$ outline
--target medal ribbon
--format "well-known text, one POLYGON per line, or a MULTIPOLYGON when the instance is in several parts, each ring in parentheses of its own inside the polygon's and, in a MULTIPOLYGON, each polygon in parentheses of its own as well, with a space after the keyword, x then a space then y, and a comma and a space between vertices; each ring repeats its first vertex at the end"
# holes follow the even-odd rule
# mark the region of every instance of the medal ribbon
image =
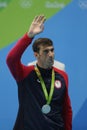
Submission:
POLYGON ((37 66, 35 67, 35 71, 37 75, 40 80, 42 88, 43 91, 47 102, 47 104, 51 104, 50 103, 52 99, 54 89, 54 85, 55 77, 54 69, 52 69, 52 73, 51 86, 49 96, 46 88, 46 86, 40 72, 37 66))

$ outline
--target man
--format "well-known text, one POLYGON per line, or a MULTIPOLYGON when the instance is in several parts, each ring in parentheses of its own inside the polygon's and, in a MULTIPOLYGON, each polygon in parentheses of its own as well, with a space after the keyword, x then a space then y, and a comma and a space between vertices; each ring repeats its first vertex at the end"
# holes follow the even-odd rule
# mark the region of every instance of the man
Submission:
POLYGON ((34 41, 32 48, 33 48, 34 54, 37 60, 37 62, 35 66, 34 65, 26 66, 21 63, 21 57, 23 53, 30 44, 35 36, 36 35, 40 33, 44 30, 44 23, 46 19, 45 19, 44 15, 40 15, 40 16, 35 17, 30 27, 28 32, 22 37, 12 49, 9 53, 7 57, 7 64, 9 68, 17 83, 18 87, 19 108, 17 117, 13 130, 72 130, 72 112, 70 100, 68 93, 68 78, 67 74, 63 71, 53 66, 54 62, 54 50, 53 43, 50 39, 46 38, 40 38, 34 41))

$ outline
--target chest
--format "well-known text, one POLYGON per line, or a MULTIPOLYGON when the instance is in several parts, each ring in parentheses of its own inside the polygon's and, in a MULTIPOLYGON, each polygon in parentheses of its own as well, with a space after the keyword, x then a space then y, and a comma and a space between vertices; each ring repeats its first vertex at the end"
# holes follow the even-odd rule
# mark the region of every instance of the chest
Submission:
MULTIPOLYGON (((28 90, 29 88, 39 103, 42 104, 46 102, 45 96, 42 88, 42 84, 41 84, 40 80, 35 73, 33 74, 31 74, 29 75, 27 80, 28 84, 28 90)), ((59 104, 63 101, 66 87, 65 85, 65 81, 63 77, 59 74, 55 72, 55 75, 54 88, 52 99, 51 103, 52 102, 55 103, 59 103, 59 104)), ((48 95, 49 95, 51 87, 51 80, 52 80, 51 76, 45 76, 47 75, 43 76, 43 78, 46 88, 48 95)))

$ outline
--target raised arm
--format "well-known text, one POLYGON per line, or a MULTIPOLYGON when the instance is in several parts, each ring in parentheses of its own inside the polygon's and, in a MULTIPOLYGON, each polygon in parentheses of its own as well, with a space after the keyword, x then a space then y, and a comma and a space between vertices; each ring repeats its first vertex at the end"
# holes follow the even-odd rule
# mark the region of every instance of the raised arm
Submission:
POLYGON ((9 68, 14 78, 18 81, 22 79, 23 79, 23 78, 26 74, 26 68, 21 62, 21 57, 26 48, 27 48, 32 41, 32 38, 36 35, 40 33, 44 30, 44 23, 46 19, 45 19, 44 15, 39 15, 41 16, 36 16, 31 24, 29 29, 27 33, 20 39, 18 41, 16 44, 11 50, 8 54, 7 57, 6 61, 9 68))

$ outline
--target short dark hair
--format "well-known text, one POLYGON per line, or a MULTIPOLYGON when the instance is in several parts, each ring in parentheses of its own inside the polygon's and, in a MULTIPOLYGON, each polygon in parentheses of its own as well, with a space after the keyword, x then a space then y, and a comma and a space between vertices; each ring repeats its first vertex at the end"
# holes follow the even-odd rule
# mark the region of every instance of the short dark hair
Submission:
POLYGON ((40 46, 53 46, 53 41, 51 39, 47 38, 39 38, 35 40, 32 46, 33 51, 35 52, 39 52, 40 46))

